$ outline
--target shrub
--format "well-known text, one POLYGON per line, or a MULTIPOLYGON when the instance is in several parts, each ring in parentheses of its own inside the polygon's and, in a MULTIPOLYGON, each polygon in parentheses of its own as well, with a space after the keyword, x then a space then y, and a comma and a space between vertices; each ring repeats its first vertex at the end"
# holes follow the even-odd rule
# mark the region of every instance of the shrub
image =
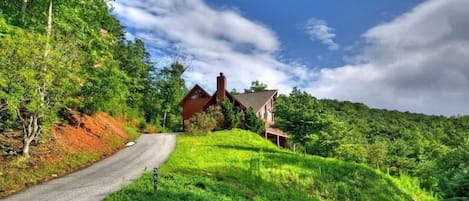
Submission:
POLYGON ((384 141, 378 141, 376 142, 367 146, 367 151, 368 155, 367 156, 367 160, 368 164, 374 165, 382 170, 384 170, 386 166, 386 162, 385 159, 387 152, 387 143, 384 141))
POLYGON ((224 129, 225 129, 229 130, 238 127, 240 123, 240 118, 241 114, 238 109, 238 108, 235 107, 234 102, 228 101, 230 100, 226 100, 220 103, 220 104, 224 118, 223 130, 224 129))
POLYGON ((244 113, 244 117, 242 120, 240 128, 251 131, 255 133, 260 133, 264 130, 265 126, 265 123, 259 118, 257 116, 252 107, 251 107, 244 113))
POLYGON ((214 117, 217 122, 217 124, 214 130, 221 130, 223 129, 224 119, 225 119, 223 114, 220 110, 222 109, 220 107, 212 106, 210 106, 207 110, 206 112, 208 115, 214 117))
POLYGON ((185 126, 186 124, 186 131, 191 134, 201 134, 209 132, 213 130, 217 127, 217 120, 215 115, 214 114, 216 113, 212 113, 200 112, 202 113, 198 113, 194 116, 186 121, 185 126))
POLYGON ((366 148, 362 145, 358 144, 341 144, 335 151, 335 156, 340 159, 348 161, 352 161, 361 163, 366 161, 367 157, 367 152, 366 148))

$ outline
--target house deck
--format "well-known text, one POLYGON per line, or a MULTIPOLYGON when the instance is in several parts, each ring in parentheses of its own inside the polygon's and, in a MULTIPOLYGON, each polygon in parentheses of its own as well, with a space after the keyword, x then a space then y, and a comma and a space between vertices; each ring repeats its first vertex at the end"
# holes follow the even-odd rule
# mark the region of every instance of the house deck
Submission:
POLYGON ((286 146, 287 141, 288 137, 282 130, 273 128, 266 128, 263 134, 264 138, 269 140, 275 144, 280 148, 285 148, 286 146))

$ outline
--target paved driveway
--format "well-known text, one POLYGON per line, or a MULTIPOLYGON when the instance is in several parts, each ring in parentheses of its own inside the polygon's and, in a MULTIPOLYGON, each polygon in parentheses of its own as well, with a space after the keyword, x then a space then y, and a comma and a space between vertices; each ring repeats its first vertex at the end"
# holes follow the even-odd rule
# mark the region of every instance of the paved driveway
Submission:
POLYGON ((117 153, 87 168, 60 178, 56 179, 40 184, 34 186, 4 199, 10 201, 29 201, 33 200, 42 201, 95 201, 102 200, 109 193, 119 190, 123 184, 129 183, 139 177, 143 172, 145 168, 150 171, 155 167, 157 167, 167 159, 174 149, 176 144, 176 134, 143 134, 136 140, 136 144, 130 147, 125 148, 117 153))

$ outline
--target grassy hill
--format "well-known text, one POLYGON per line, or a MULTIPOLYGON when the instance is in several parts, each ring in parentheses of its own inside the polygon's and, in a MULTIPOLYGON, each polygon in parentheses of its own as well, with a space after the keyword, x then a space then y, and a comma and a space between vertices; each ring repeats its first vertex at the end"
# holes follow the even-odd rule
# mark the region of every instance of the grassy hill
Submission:
POLYGON ((198 136, 182 135, 178 136, 177 148, 170 158, 160 169, 159 189, 157 194, 153 193, 151 173, 146 173, 138 180, 106 198, 106 201, 137 200, 300 200, 435 200, 432 196, 418 188, 418 181, 408 177, 394 178, 377 170, 364 165, 332 159, 294 153, 289 151, 279 149, 258 135, 240 130, 215 132, 204 136, 198 136))

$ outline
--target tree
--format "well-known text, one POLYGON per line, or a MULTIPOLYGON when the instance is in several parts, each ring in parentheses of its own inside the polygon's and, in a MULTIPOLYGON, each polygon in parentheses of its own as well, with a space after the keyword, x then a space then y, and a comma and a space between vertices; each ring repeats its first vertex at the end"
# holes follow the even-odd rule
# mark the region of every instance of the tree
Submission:
POLYGON ((48 39, 42 35, 29 33, 28 34, 18 29, 14 35, 7 36, 0 40, 0 68, 6 77, 7 83, 3 85, 1 89, 3 98, 3 104, 6 104, 11 115, 18 121, 22 128, 23 138, 23 143, 22 154, 27 157, 29 156, 29 149, 31 142, 39 136, 55 118, 56 111, 68 103, 66 97, 76 91, 80 79, 77 75, 77 70, 76 66, 80 66, 80 58, 79 54, 68 41, 58 41, 47 47, 48 39), (48 55, 43 54, 49 49, 48 55))
POLYGON ((227 99, 223 100, 225 101, 220 102, 220 104, 222 112, 224 118, 224 122, 222 128, 225 129, 231 129, 236 128, 239 126, 240 122, 240 116, 241 118, 240 111, 235 107, 234 103, 227 99))
POLYGON ((251 106, 250 108, 245 111, 242 119, 240 128, 251 131, 255 133, 261 133, 265 128, 265 123, 259 118, 257 116, 255 112, 251 106))
POLYGON ((234 87, 230 92, 230 94, 235 95, 239 94, 239 93, 234 87))
POLYGON ((244 93, 260 92, 268 90, 267 89, 267 85, 256 80, 251 83, 251 87, 246 89, 244 89, 244 93))
POLYGON ((177 130, 181 129, 181 107, 179 106, 179 102, 183 97, 187 91, 187 89, 185 86, 185 82, 182 76, 185 71, 186 70, 182 64, 175 62, 169 68, 167 67, 163 68, 157 75, 155 86, 155 93, 156 100, 152 103, 154 108, 158 108, 159 114, 156 114, 150 118, 156 119, 160 122, 163 128, 168 128, 171 130, 177 130))
POLYGON ((129 95, 127 99, 127 105, 138 113, 139 116, 144 115, 147 108, 145 108, 145 101, 154 101, 150 99, 152 87, 151 85, 154 79, 151 75, 155 73, 155 69, 152 62, 150 60, 150 54, 146 51, 144 43, 139 38, 134 41, 128 41, 126 45, 125 43, 120 44, 120 51, 116 51, 116 56, 119 61, 120 69, 126 73, 128 78, 126 84, 129 90, 129 95))
POLYGON ((288 133, 291 137, 293 143, 299 143, 305 148, 307 143, 312 137, 312 135, 321 132, 328 124, 325 114, 317 100, 313 97, 305 92, 302 92, 295 87, 288 97, 286 96, 280 96, 277 100, 275 110, 276 122, 274 126, 280 128, 288 133))

